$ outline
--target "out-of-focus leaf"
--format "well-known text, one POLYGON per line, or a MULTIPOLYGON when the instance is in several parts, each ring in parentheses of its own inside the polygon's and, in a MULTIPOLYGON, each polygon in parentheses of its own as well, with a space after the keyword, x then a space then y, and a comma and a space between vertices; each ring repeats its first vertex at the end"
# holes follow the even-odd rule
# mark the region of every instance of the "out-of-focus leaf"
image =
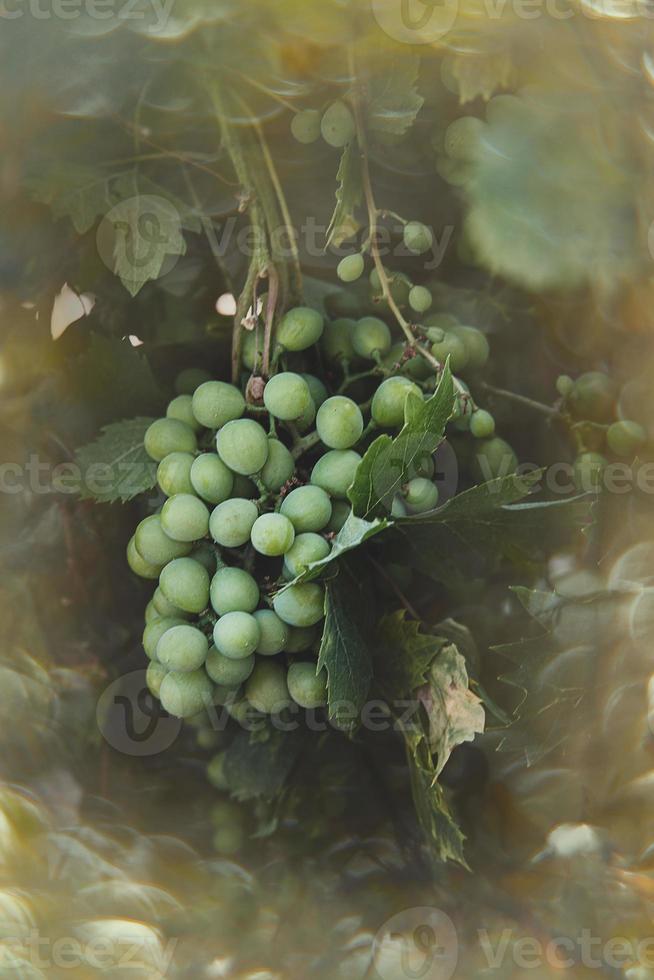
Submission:
POLYGON ((110 503, 120 500, 124 502, 154 487, 156 480, 156 464, 147 454, 144 447, 144 434, 154 419, 138 417, 111 424, 103 429, 101 435, 95 442, 77 450, 76 461, 80 469, 80 495, 86 499, 93 499, 99 502, 110 503))
POLYGON ((337 174, 336 206, 332 215, 327 232, 327 242, 326 247, 333 245, 337 247, 356 234, 361 224, 356 220, 356 211, 362 200, 363 194, 361 166, 357 141, 351 141, 343 150, 337 174))
POLYGON ((97 425, 112 421, 118 417, 158 414, 163 404, 163 394, 154 377, 148 360, 140 350, 132 346, 128 341, 93 333, 86 351, 66 366, 71 394, 83 404, 97 425))
POLYGON ((418 93, 416 86, 420 64, 419 56, 404 51, 402 54, 392 58, 386 55, 375 70, 370 81, 367 110, 367 119, 370 129, 380 133, 401 136, 412 126, 418 113, 422 107, 424 100, 418 93))
POLYGON ((250 731, 240 730, 226 750, 224 758, 224 774, 231 792, 238 800, 250 800, 258 797, 269 798, 275 797, 280 793, 299 757, 306 739, 306 732, 298 729, 289 732, 281 731, 271 726, 265 729, 265 738, 252 739, 250 731))

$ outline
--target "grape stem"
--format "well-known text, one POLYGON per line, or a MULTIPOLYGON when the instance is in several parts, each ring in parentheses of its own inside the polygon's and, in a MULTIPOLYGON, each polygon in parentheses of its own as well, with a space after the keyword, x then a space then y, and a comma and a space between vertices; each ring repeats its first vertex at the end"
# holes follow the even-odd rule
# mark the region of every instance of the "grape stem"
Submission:
POLYGON ((556 409, 523 395, 504 389, 496 387, 486 382, 480 382, 480 387, 489 394, 515 402, 547 416, 551 418, 563 419, 565 417, 556 409))
POLYGON ((292 459, 297 459, 307 451, 312 448, 320 442, 320 438, 316 430, 303 437, 299 437, 296 429, 293 433, 294 440, 294 444, 291 450, 292 459))

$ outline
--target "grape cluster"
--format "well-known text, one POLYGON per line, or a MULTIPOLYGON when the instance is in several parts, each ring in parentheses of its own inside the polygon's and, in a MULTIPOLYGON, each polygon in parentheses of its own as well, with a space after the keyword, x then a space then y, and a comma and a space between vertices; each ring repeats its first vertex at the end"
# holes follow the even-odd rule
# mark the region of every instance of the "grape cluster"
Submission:
POLYGON ((297 112, 293 117, 291 123, 291 133, 298 142, 305 144, 315 143, 321 136, 326 143, 335 148, 345 147, 354 137, 356 129, 355 121, 352 111, 344 101, 336 100, 327 106, 323 112, 313 109, 305 109, 297 112))

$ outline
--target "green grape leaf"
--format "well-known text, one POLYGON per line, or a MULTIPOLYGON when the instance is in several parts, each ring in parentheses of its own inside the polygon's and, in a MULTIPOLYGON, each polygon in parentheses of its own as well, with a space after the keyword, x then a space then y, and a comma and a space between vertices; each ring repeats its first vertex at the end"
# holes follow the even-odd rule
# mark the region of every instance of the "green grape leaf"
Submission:
POLYGON ((457 824, 446 799, 444 791, 435 778, 433 760, 424 739, 405 739, 410 773, 412 794, 417 816, 433 855, 438 860, 443 862, 451 860, 468 869, 463 847, 465 838, 457 824))
POLYGON ((299 727, 292 731, 282 731, 268 724, 264 731, 253 738, 250 731, 241 729, 226 749, 224 760, 224 773, 231 794, 239 800, 247 800, 261 797, 270 799, 279 795, 300 755, 305 742, 304 733, 299 727))
POLYGON ((119 500, 124 502, 154 487, 156 482, 156 463, 146 454, 143 442, 145 432, 154 419, 138 417, 107 425, 97 440, 77 450, 75 460, 80 470, 80 496, 84 499, 93 499, 99 502, 111 503, 119 500))
POLYGON ((55 219, 69 217, 78 234, 83 235, 92 228, 97 219, 109 211, 117 203, 118 198, 111 185, 114 175, 88 167, 66 162, 66 166, 57 166, 30 176, 26 180, 26 186, 36 200, 49 206, 55 219))
POLYGON ((454 389, 449 364, 446 364, 435 394, 425 402, 412 392, 407 396, 405 424, 395 440, 387 435, 380 436, 369 447, 357 469, 354 480, 348 494, 355 515, 366 519, 382 516, 390 511, 393 497, 408 478, 412 468, 416 467, 436 450, 442 441, 446 424, 452 413, 454 402, 454 389))
POLYGON ((305 570, 285 586, 281 591, 293 585, 312 580, 324 572, 329 566, 343 555, 359 547, 374 536, 392 526, 392 522, 385 519, 377 519, 371 522, 356 517, 350 512, 344 525, 333 540, 331 552, 324 558, 308 565, 305 570))
POLYGON ((318 659, 318 669, 325 667, 328 677, 328 693, 329 715, 342 728, 354 728, 369 691, 372 678, 372 657, 367 638, 371 635, 370 626, 374 613, 374 598, 371 593, 368 570, 350 559, 341 559, 338 568, 338 575, 326 582, 325 607, 325 621, 318 659))
POLYGON ((381 59, 370 80, 367 110, 367 121, 370 129, 379 133, 401 136, 412 126, 418 113, 423 106, 424 100, 419 94, 416 87, 420 65, 419 56, 409 53, 405 53, 391 60, 387 55, 381 59))
POLYGON ((360 224, 356 218, 356 211, 362 200, 363 190, 358 144, 353 140, 343 150, 337 174, 336 205, 327 232, 326 250, 331 245, 338 247, 345 241, 353 237, 360 228, 360 224))
POLYGON ((422 624, 417 620, 407 619, 407 614, 404 608, 383 616, 379 623, 377 633, 377 652, 374 663, 375 682, 379 687, 383 695, 389 700, 408 696, 426 682, 429 666, 448 640, 422 632, 422 624))

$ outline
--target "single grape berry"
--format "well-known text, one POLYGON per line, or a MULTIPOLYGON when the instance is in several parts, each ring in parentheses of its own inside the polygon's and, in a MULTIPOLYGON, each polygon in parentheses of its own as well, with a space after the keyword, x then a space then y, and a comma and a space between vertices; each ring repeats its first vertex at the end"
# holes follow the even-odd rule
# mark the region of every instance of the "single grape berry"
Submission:
POLYGON ((189 555, 189 557, 201 564, 208 571, 211 576, 216 572, 216 552, 213 546, 209 541, 204 540, 196 543, 189 555))
POLYGON ((561 374, 556 381, 556 390, 564 398, 570 395, 575 385, 574 380, 569 375, 561 374))
POLYGON ((166 411, 166 417, 179 420, 185 423, 195 431, 199 431, 202 427, 193 414, 192 405, 192 396, 189 394, 182 394, 174 398, 168 405, 166 411))
POLYGON ((625 419, 611 424, 606 433, 607 444, 613 453, 620 456, 631 457, 647 442, 647 434, 643 426, 634 421, 625 419))
POLYGON ((337 275, 340 280, 347 283, 353 282, 359 279, 363 273, 365 264, 363 256, 358 253, 343 257, 338 264, 337 269, 337 275))
POLYGON ((352 450, 331 450, 323 455, 315 464, 311 473, 311 483, 320 487, 333 497, 343 500, 347 498, 347 492, 354 480, 355 475, 362 458, 358 453, 352 450))
POLYGON ((292 523, 296 533, 321 531, 331 519, 332 505, 327 493, 321 487, 308 485, 295 489, 284 498, 280 510, 292 523))
POLYGON ((175 541, 168 536, 163 527, 161 515, 155 514, 143 519, 136 528, 134 539, 136 548, 140 555, 149 563, 162 566, 174 559, 188 555, 191 549, 190 543, 175 541))
POLYGON ((148 665, 145 678, 146 685, 151 694, 159 700, 161 684, 169 671, 160 664, 155 661, 151 661, 148 665))
POLYGON ((234 477, 231 471, 215 453, 202 453, 193 460, 190 470, 189 477, 193 490, 199 497, 211 504, 215 505, 221 503, 230 497, 233 489, 234 477))
POLYGON ((328 390, 322 381, 314 375, 303 373, 302 376, 306 382, 309 388, 311 398, 317 409, 322 404, 329 396, 328 390))
POLYGON ((430 228, 418 221, 410 221, 404 227, 403 237, 404 243, 407 249, 414 254, 422 254, 428 251, 432 247, 433 241, 433 234, 430 228))
POLYGON ((364 422, 360 408, 351 398, 338 395, 329 398, 321 405, 316 417, 316 428, 321 441, 331 449, 343 450, 348 449, 358 442, 363 432, 364 422))
POLYGON ((212 705, 213 685, 203 668, 189 673, 180 673, 174 672, 168 673, 161 683, 160 692, 161 704, 167 712, 175 717, 187 718, 212 705))
POLYGON ((301 433, 307 432, 309 428, 312 428, 316 415, 316 407, 312 400, 309 405, 301 417, 296 420, 295 425, 301 433))
POLYGON ((291 577, 294 578, 303 572, 309 564, 325 558, 331 551, 329 543, 319 534, 311 532, 306 532, 297 535, 293 545, 284 557, 284 567, 291 577))
POLYGON ((216 438, 216 444, 219 456, 229 469, 239 474, 248 476, 260 472, 267 460, 269 448, 267 433, 260 424, 252 420, 246 419, 239 420, 227 422, 218 432, 216 438))
POLYGON ((208 371, 198 368, 188 368, 181 371, 176 377, 174 386, 175 390, 178 394, 187 394, 192 395, 199 386, 207 381, 211 381, 211 375, 208 371))
POLYGON ((342 361, 352 361, 355 356, 353 344, 353 333, 356 321, 346 318, 339 318, 327 323, 321 339, 321 349, 326 359, 331 362, 342 361))
POLYGON ((363 313, 361 297, 351 290, 339 289, 325 296, 324 301, 324 305, 328 315, 334 318, 351 318, 355 319, 363 313))
POLYGON ((144 613, 145 623, 147 624, 157 619, 162 618, 162 616, 156 608, 151 599, 147 604, 145 608, 145 615, 144 613))
POLYGON ((153 595, 152 602, 161 617, 167 617, 186 618, 188 614, 170 602, 165 596, 158 585, 153 595))
POLYGON ((409 304, 414 311, 420 313, 424 313, 432 307, 433 299, 432 294, 426 287, 420 286, 413 286, 409 293, 409 304))
POLYGON ((615 386, 611 379, 605 374, 601 372, 589 372, 581 375, 575 382, 573 389, 569 395, 567 402, 573 414, 579 419, 600 422, 608 421, 613 416, 616 396, 615 386))
POLYGON ((347 145, 355 135, 356 129, 354 118, 348 106, 342 100, 337 100, 329 106, 323 115, 321 122, 321 131, 324 141, 334 148, 341 148, 347 145))
POLYGON ((419 514, 427 512, 434 509, 437 505, 438 501, 438 489, 433 483, 426 479, 421 477, 417 477, 409 481, 404 490, 404 499, 409 512, 413 514, 419 514))
POLYGON ((157 466, 157 482, 163 493, 169 497, 179 493, 195 493, 190 477, 191 468, 194 461, 193 455, 189 453, 175 452, 168 454, 157 466))
POLYGON ((168 498, 161 511, 161 525, 164 532, 175 541, 192 542, 204 537, 208 533, 209 525, 209 511, 204 503, 194 495, 188 494, 178 494, 168 498))
POLYGON ((486 123, 476 117, 470 116, 463 116, 451 123, 446 130, 444 138, 444 148, 447 155, 457 161, 469 162, 474 160, 478 150, 480 141, 486 128, 486 123))
POLYGON ((320 585, 312 582, 288 586, 274 597, 273 608, 280 618, 289 625, 303 627, 312 626, 319 622, 324 616, 324 588, 320 585))
POLYGON ((253 615, 259 626, 260 632, 260 638, 255 652, 264 656, 273 656, 284 650, 288 641, 290 627, 280 619, 276 613, 268 608, 256 611, 253 615))
POLYGON ((367 360, 372 360, 376 354, 382 356, 390 350, 392 340, 390 331, 385 322, 373 316, 366 316, 357 321, 353 329, 352 340, 354 351, 361 357, 367 360))
POLYGON ((495 421, 491 413, 482 409, 475 410, 470 418, 469 427, 472 435, 478 438, 487 438, 493 436, 495 429, 495 421))
POLYGON ((574 464, 573 473, 575 484, 578 489, 586 492, 597 491, 601 488, 603 472, 607 464, 606 458, 600 454, 595 452, 586 452, 577 456, 574 464))
POLYGON ((205 662, 209 647, 207 638, 200 630, 193 626, 186 624, 172 627, 165 632, 158 641, 156 649, 156 659, 169 670, 186 672, 199 669, 205 662))
POLYGON ((210 587, 210 598, 212 607, 218 615, 224 615, 229 612, 238 611, 250 613, 256 609, 260 598, 259 586, 253 576, 246 571, 240 568, 224 566, 218 570, 212 579, 210 587))
POLYGON ((253 654, 260 640, 260 628, 255 618, 249 613, 235 611, 226 614, 218 619, 214 627, 213 636, 215 646, 218 651, 228 658, 238 660, 248 657, 253 654))
POLYGON ((285 668, 274 662, 266 660, 258 660, 253 671, 246 684, 245 693, 247 700, 256 710, 265 714, 276 714, 289 705, 289 699, 285 668))
POLYGON ((332 503, 332 517, 324 529, 325 532, 338 533, 344 525, 352 512, 352 508, 347 500, 334 500, 332 503))
POLYGON ((214 683, 227 687, 235 688, 246 680, 250 676, 255 665, 255 658, 253 654, 237 660, 226 657, 213 646, 209 650, 206 660, 205 667, 207 673, 214 683))
POLYGON ((260 477, 265 487, 276 494, 293 475, 295 471, 295 462, 288 448, 280 441, 269 437, 268 444, 268 457, 260 473, 260 477))
POLYGON ((225 776, 224 767, 226 756, 224 751, 217 754, 211 759, 206 768, 206 773, 208 781, 213 787, 219 790, 229 790, 229 784, 225 776))
POLYGON ((251 331, 246 331, 242 339, 241 346, 241 364, 251 372, 255 371, 255 364, 260 363, 260 359, 262 355, 262 346, 260 342, 258 344, 258 338, 256 329, 251 331))
POLYGON ((321 132, 321 118, 320 114, 317 110, 309 109, 298 111, 292 118, 290 128, 293 136, 297 141, 303 144, 310 144, 315 142, 319 139, 321 132))
POLYGON ((504 440, 496 436, 482 441, 475 447, 474 456, 474 465, 475 473, 482 482, 514 473, 518 465, 518 460, 511 446, 504 440))
POLYGON ((132 536, 128 543, 126 551, 127 561, 130 568, 135 574, 142 578, 150 580, 154 580, 158 578, 163 564, 149 563, 140 554, 137 549, 135 543, 135 536, 132 536))
POLYGON ((297 704, 306 709, 313 709, 327 704, 327 673, 324 668, 317 673, 315 663, 295 662, 288 668, 287 683, 290 695, 297 704))
POLYGON ((320 637, 320 629, 315 626, 307 627, 296 627, 288 626, 289 633, 286 648, 286 653, 293 653, 304 652, 315 644, 320 637))
POLYGON ((276 337, 279 344, 289 351, 302 351, 316 343, 321 337, 323 330, 323 318, 319 312, 307 307, 297 307, 288 311, 282 318, 277 329, 276 337))
POLYGON ((209 574, 205 567, 193 559, 184 557, 173 560, 162 570, 160 578, 160 587, 166 598, 172 603, 187 612, 199 613, 208 607, 209 599, 209 574))
POLYGON ((258 516, 258 509, 254 501, 241 498, 233 498, 218 505, 211 513, 209 523, 209 531, 212 538, 215 542, 224 547, 231 548, 239 547, 249 541, 252 528, 258 516))
POLYGON ((467 362, 466 367, 470 370, 478 370, 486 364, 490 355, 490 348, 489 343, 485 335, 477 328, 465 325, 456 325, 451 328, 452 332, 463 341, 467 355, 467 362))
POLYGON ((261 554, 272 557, 284 555, 292 546, 295 536, 293 525, 287 517, 280 513, 266 513, 257 518, 251 530, 251 541, 254 548, 261 554))
POLYGON ((393 498, 390 511, 392 517, 397 518, 406 517, 409 513, 403 498, 397 493, 393 498))
POLYGON ((184 620, 173 617, 163 617, 146 624, 142 637, 142 643, 146 654, 150 660, 155 660, 157 656, 157 648, 159 641, 167 630, 179 625, 184 625, 184 620))
POLYGON ((144 438, 144 447, 149 457, 158 463, 171 453, 175 452, 194 453, 197 448, 197 441, 195 433, 187 424, 176 419, 165 418, 156 420, 147 428, 144 438))
POLYGON ((310 407, 311 397, 308 385, 301 375, 290 372, 283 372, 272 377, 265 386, 263 394, 264 405, 273 417, 285 421, 289 421, 299 418, 310 407))
POLYGON ((436 359, 443 365, 447 358, 450 357, 450 367, 453 372, 458 372, 464 369, 468 362, 468 353, 464 342, 460 337, 451 331, 444 334, 442 340, 433 343, 431 347, 431 352, 436 359))
POLYGON ((201 385, 193 394, 192 405, 193 413, 198 421, 207 428, 218 429, 230 421, 241 418, 245 408, 245 399, 239 390, 233 385, 220 381, 208 381, 201 385))
POLYGON ((407 378, 399 376, 393 376, 383 381, 376 391, 371 404, 371 415, 376 424, 383 428, 399 428, 405 423, 405 404, 410 391, 422 400, 422 394, 421 389, 407 378))

